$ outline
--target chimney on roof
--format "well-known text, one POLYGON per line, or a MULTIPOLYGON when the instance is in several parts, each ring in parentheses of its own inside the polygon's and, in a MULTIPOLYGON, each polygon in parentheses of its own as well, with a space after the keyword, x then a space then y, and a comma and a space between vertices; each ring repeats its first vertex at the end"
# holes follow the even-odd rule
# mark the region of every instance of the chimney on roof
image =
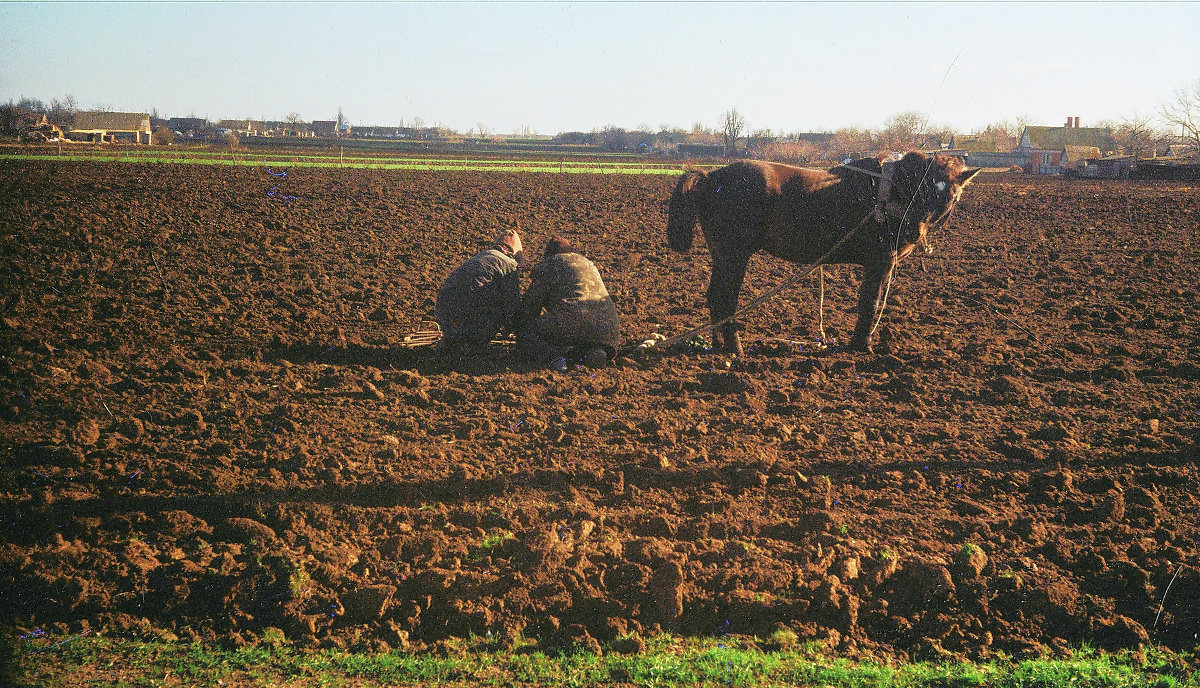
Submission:
POLYGON ((1072 117, 1068 117, 1065 124, 1065 128, 1071 128, 1072 126, 1073 119, 1072 117))
POLYGON ((1075 118, 1074 116, 1073 127, 1075 128, 1079 128, 1080 126, 1080 117, 1076 116, 1075 118))

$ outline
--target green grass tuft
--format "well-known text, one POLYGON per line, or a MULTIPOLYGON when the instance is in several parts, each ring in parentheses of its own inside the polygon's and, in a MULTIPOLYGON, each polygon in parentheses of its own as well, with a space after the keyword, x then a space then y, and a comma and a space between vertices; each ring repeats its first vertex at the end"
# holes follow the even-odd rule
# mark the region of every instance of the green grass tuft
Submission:
POLYGON ((765 640, 738 638, 685 638, 664 634, 647 639, 645 652, 633 655, 576 653, 550 654, 521 648, 504 650, 491 638, 470 638, 454 643, 451 656, 396 651, 376 654, 291 649, 265 631, 261 644, 232 650, 208 644, 122 641, 90 636, 52 647, 52 641, 43 638, 22 648, 20 680, 27 684, 59 688, 80 685, 346 685, 362 687, 409 685, 501 686, 513 685, 598 686, 629 684, 640 686, 826 686, 830 688, 1045 688, 1061 686, 1092 688, 1200 688, 1200 675, 1189 669, 1190 658, 1151 650, 1106 654, 1084 647, 1065 658, 1045 658, 1012 662, 884 664, 831 657, 816 643, 801 644, 796 633, 782 627, 765 640), (758 642, 776 649, 767 653, 758 649, 758 642))

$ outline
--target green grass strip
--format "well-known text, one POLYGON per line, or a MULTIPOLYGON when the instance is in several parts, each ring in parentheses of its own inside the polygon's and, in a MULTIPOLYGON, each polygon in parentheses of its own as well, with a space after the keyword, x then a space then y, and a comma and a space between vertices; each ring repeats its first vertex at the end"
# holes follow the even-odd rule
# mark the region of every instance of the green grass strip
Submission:
POLYGON ((429 162, 373 163, 348 160, 343 162, 328 158, 316 161, 274 160, 249 159, 245 157, 231 158, 196 158, 140 157, 116 154, 104 155, 78 155, 0 154, 0 159, 87 162, 118 162, 122 163, 251 166, 334 168, 437 171, 441 172, 452 171, 539 172, 543 173, 594 174, 677 175, 682 171, 677 167, 632 167, 603 163, 560 165, 556 162, 537 164, 481 160, 471 164, 443 164, 438 161, 429 162))
POLYGON ((830 688, 1036 688, 1062 686, 1085 688, 1200 688, 1200 675, 1188 668, 1188 658, 1152 650, 1106 654, 1083 648, 1068 658, 1013 661, 886 664, 831 658, 814 647, 766 653, 735 640, 683 639, 661 635, 650 640, 644 653, 632 655, 582 653, 551 655, 519 649, 502 650, 491 640, 464 641, 448 656, 430 653, 359 653, 294 649, 264 645, 231 650, 203 644, 121 641, 88 636, 58 647, 28 647, 18 660, 18 678, 34 685, 57 687, 88 685, 239 685, 250 680, 257 684, 385 686, 414 685, 504 686, 509 685, 602 686, 620 683, 642 686, 826 686, 830 688))
MULTIPOLYGON (((508 166, 542 165, 546 166, 555 165, 584 167, 619 166, 643 168, 657 167, 679 169, 682 164, 645 161, 627 157, 622 160, 612 160, 596 161, 561 159, 551 155, 536 159, 524 160, 508 159, 497 153, 495 158, 484 155, 476 157, 443 157, 435 155, 415 156, 392 156, 350 155, 340 156, 334 153, 318 154, 296 154, 286 151, 275 151, 263 156, 261 150, 249 149, 232 154, 236 157, 274 157, 278 159, 301 160, 402 163, 456 164, 491 163, 508 166)), ((208 150, 156 149, 129 149, 118 152, 82 150, 73 151, 64 156, 44 153, 29 153, 9 154, 22 156, 45 155, 67 158, 130 158, 168 160, 195 157, 218 159, 230 156, 228 152, 208 150)))

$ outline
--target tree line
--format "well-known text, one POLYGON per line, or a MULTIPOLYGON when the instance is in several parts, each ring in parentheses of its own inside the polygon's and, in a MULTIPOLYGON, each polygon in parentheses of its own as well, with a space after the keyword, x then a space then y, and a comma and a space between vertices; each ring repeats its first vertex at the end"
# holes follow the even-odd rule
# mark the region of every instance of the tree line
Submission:
MULTIPOLYGON (((675 153, 695 149, 702 154, 760 158, 799 163, 832 159, 841 155, 917 149, 929 150, 968 146, 973 151, 1013 151, 1024 128, 1033 123, 1025 116, 994 121, 980 130, 965 133, 943 124, 930 123, 923 113, 911 111, 891 115, 879 129, 845 127, 830 131, 784 133, 765 129, 749 129, 743 115, 734 107, 722 114, 717 128, 696 121, 689 130, 664 124, 654 129, 645 123, 631 130, 610 125, 587 132, 567 131, 550 138, 551 143, 587 147, 610 152, 675 153)), ((1186 155, 1200 156, 1200 80, 1193 85, 1177 90, 1172 99, 1162 105, 1156 117, 1138 113, 1116 120, 1099 121, 1090 126, 1107 129, 1114 145, 1112 152, 1146 158, 1171 146, 1182 146, 1186 155)), ((0 135, 16 137, 33 116, 45 115, 52 124, 68 125, 80 109, 74 96, 47 101, 26 97, 0 105, 0 135)), ((439 123, 429 128, 419 116, 406 123, 402 118, 398 128, 429 133, 430 139, 502 138, 482 122, 463 134, 439 123)), ((299 113, 290 112, 283 121, 296 127, 305 124, 299 113)), ((533 129, 527 125, 513 136, 528 138, 537 137, 533 129)), ((348 122, 339 106, 337 124, 348 122)), ((152 121, 160 118, 157 108, 151 112, 152 121)), ((362 127, 367 131, 386 127, 362 127)), ((112 109, 102 105, 92 110, 112 109)))

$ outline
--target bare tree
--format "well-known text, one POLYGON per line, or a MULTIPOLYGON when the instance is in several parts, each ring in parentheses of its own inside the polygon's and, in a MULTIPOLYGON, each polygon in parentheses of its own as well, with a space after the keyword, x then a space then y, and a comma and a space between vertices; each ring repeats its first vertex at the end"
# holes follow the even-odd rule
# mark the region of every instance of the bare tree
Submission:
POLYGON ((834 153, 842 157, 849 155, 855 156, 872 151, 873 144, 871 131, 852 127, 844 127, 834 132, 834 141, 832 147, 834 153))
POLYGON ((607 126, 595 136, 595 140, 604 150, 612 152, 624 151, 632 148, 634 144, 634 140, 630 133, 623 128, 614 126, 607 126))
POLYGON ((1011 120, 1004 120, 990 123, 982 130, 974 133, 976 144, 982 150, 999 152, 1014 150, 1019 142, 1021 130, 1017 124, 1011 120))
POLYGON ((478 133, 479 138, 486 139, 490 137, 491 133, 490 127, 480 121, 476 126, 478 133))
POLYGON ((23 111, 18 106, 10 100, 7 104, 0 106, 0 136, 11 137, 19 137, 23 111))
POLYGON ((1113 138, 1122 149, 1126 155, 1137 157, 1146 157, 1153 154, 1157 133, 1150 125, 1150 118, 1136 113, 1132 116, 1123 118, 1121 122, 1112 128, 1113 138))
POLYGON ((745 121, 735 108, 732 108, 723 115, 723 132, 724 154, 728 157, 736 155, 736 143, 745 128, 745 121))
POLYGON ((57 124, 66 124, 70 122, 77 111, 77 103, 74 97, 68 94, 61 100, 53 99, 46 113, 51 121, 57 124))
POLYGON ((284 134, 288 136, 287 132, 291 132, 291 135, 299 135, 304 123, 303 119, 299 113, 294 111, 287 114, 284 118, 284 134))
POLYGON ((925 141, 927 124, 925 116, 921 113, 916 111, 909 111, 891 116, 885 122, 885 127, 876 135, 876 146, 879 150, 902 151, 922 147, 925 141))
POLYGON ((1177 90, 1175 94, 1175 100, 1163 106, 1160 114, 1163 120, 1170 126, 1172 136, 1178 131, 1180 142, 1188 146, 1188 155, 1200 155, 1200 80, 1193 86, 1177 90))

